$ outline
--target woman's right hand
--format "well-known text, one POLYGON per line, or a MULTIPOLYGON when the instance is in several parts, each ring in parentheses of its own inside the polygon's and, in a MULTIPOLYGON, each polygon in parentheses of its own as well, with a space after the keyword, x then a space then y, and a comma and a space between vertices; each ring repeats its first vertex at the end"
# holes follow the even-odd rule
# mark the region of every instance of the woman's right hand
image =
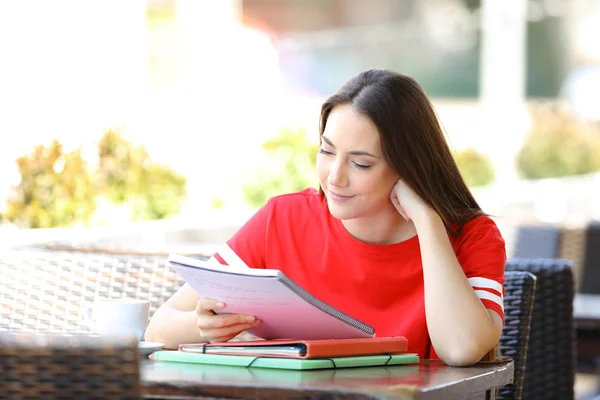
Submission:
POLYGON ((223 303, 214 299, 200 298, 196 306, 197 320, 197 327, 199 328, 202 339, 207 342, 225 342, 233 338, 245 330, 258 326, 261 321, 254 316, 245 314, 216 314, 213 310, 222 310, 227 306, 223 303))

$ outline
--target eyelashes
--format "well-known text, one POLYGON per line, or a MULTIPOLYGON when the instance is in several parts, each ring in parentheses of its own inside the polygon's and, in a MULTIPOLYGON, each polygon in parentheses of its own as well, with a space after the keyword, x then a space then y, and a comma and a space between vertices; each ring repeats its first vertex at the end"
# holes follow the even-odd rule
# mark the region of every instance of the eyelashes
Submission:
MULTIPOLYGON (((353 165, 357 168, 361 170, 368 170, 372 168, 372 166, 371 165, 367 165, 359 164, 355 162, 352 162, 353 165)), ((323 149, 319 149, 319 153, 325 155, 332 155, 333 153, 323 149)))
POLYGON ((356 167, 363 170, 367 170, 371 169, 371 166, 369 165, 364 165, 356 163, 353 163, 356 167))

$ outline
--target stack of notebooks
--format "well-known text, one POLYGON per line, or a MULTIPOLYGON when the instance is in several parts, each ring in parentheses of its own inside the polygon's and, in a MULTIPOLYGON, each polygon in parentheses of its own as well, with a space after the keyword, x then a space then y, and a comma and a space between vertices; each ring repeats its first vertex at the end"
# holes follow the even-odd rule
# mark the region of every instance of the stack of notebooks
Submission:
POLYGON ((403 337, 336 339, 312 340, 263 340, 244 342, 234 342, 202 344, 180 344, 178 351, 156 351, 152 357, 156 360, 189 363, 212 364, 248 367, 304 370, 356 367, 397 365, 415 363, 419 361, 418 355, 406 353, 407 347, 407 339, 403 337))
POLYGON ((158 351, 152 356, 155 360, 191 363, 302 370, 393 365, 419 362, 418 354, 407 354, 407 341, 405 337, 388 337, 376 338, 372 327, 346 314, 315 297, 278 270, 249 268, 230 248, 226 247, 218 253, 229 265, 224 266, 213 260, 208 262, 176 254, 169 255, 169 264, 200 296, 223 301, 227 308, 216 313, 238 313, 254 315, 263 322, 256 327, 248 330, 250 334, 267 340, 202 344, 182 344, 177 351, 158 351), (291 338, 286 341, 279 338, 291 338))

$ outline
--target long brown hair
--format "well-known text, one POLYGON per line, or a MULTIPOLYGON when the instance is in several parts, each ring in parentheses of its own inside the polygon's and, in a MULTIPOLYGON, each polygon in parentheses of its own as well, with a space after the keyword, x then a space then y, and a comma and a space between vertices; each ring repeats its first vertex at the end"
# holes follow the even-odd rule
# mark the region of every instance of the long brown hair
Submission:
POLYGON ((324 132, 329 115, 334 107, 343 104, 351 104, 354 109, 370 119, 378 128, 384 157, 391 168, 431 207, 440 215, 449 233, 457 236, 466 222, 475 217, 484 214, 465 183, 461 175, 446 141, 433 107, 424 90, 413 78, 387 70, 373 69, 361 73, 344 84, 338 92, 327 99, 322 106, 320 118, 320 136, 324 132))

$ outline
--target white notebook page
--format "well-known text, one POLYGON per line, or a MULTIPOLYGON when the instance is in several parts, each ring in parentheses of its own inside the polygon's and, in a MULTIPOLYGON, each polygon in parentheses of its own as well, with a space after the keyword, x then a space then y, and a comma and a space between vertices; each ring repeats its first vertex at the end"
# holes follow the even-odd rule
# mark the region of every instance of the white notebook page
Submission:
POLYGON ((285 338, 294 339, 333 339, 370 337, 374 336, 355 327, 309 303, 296 293, 282 280, 283 274, 275 270, 237 268, 228 266, 218 267, 214 265, 207 266, 204 261, 177 255, 169 255, 169 261, 171 265, 200 296, 223 301, 227 307, 219 312, 232 313, 242 313, 254 315, 263 322, 257 327, 247 331, 253 335, 267 339, 285 338))

